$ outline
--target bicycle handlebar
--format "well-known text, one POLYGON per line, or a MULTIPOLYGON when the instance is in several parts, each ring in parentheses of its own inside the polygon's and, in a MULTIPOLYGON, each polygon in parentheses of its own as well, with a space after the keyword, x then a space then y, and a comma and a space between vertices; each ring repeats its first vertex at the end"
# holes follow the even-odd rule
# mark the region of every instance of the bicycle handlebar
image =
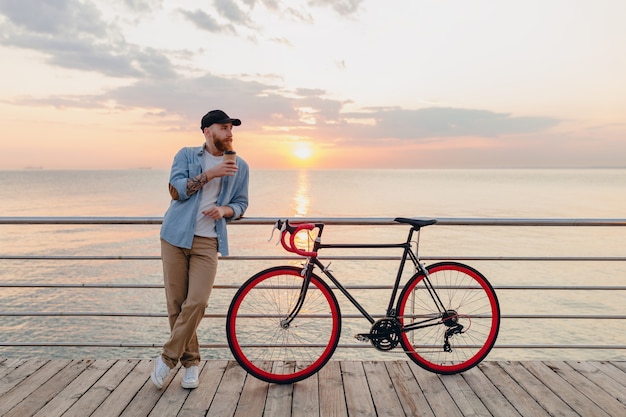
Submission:
POLYGON ((301 256, 310 257, 317 257, 317 251, 306 251, 297 247, 295 241, 295 237, 301 230, 311 230, 323 227, 323 224, 305 223, 294 225, 289 224, 289 220, 278 220, 275 226, 277 228, 281 231, 281 236, 280 241, 283 248, 289 252, 295 253, 301 256), (289 243, 286 242, 286 238, 289 233, 289 243))

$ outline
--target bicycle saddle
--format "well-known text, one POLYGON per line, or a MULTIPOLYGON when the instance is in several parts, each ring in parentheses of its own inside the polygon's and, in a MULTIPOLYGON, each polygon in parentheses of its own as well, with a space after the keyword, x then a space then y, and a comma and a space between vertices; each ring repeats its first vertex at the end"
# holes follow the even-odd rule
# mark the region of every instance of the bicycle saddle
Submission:
POLYGON ((421 219, 405 218, 396 218, 393 220, 400 223, 409 224, 412 226, 417 229, 430 225, 437 223, 437 219, 429 219, 425 220, 421 219))

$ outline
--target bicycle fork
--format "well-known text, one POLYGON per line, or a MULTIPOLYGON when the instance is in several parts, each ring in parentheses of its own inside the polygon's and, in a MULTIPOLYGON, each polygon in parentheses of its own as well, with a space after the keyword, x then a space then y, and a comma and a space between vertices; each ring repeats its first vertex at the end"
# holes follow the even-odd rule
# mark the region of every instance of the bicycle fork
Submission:
POLYGON ((312 266, 308 261, 301 271, 301 275, 303 276, 303 280, 298 299, 295 304, 293 308, 286 317, 280 321, 280 325, 284 330, 290 327, 291 323, 299 313, 304 303, 311 278, 312 266))

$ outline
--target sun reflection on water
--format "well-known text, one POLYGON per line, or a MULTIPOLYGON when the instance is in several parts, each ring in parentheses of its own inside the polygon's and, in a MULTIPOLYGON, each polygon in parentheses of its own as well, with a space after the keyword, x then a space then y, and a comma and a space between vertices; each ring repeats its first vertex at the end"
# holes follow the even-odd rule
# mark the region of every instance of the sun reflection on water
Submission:
POLYGON ((307 216, 310 204, 309 191, 309 176, 307 170, 300 170, 298 173, 298 180, 297 189, 296 193, 294 197, 295 209, 294 217, 302 217, 307 216))
MULTIPOLYGON (((294 206, 295 210, 294 217, 306 217, 309 213, 309 208, 311 203, 310 194, 310 189, 309 172, 305 170, 298 171, 297 186, 296 192, 294 196, 294 206)), ((294 240, 297 247, 303 250, 310 251, 313 245, 313 241, 317 232, 313 230, 311 231, 302 231, 297 234, 294 240)))

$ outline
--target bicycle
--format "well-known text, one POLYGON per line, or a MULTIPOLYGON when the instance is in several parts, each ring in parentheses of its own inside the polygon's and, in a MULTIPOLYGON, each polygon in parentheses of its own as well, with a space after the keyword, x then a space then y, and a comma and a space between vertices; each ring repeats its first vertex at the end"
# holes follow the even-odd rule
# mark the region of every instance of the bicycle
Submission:
POLYGON ((420 229, 436 223, 436 219, 395 218, 396 222, 411 225, 406 241, 401 243, 343 244, 322 243, 323 223, 290 224, 288 220, 278 220, 275 225, 281 232, 280 241, 284 249, 306 258, 302 267, 290 266, 276 266, 259 272, 247 280, 234 295, 228 311, 226 329, 228 344, 235 359, 247 372, 264 381, 281 384, 293 383, 309 377, 321 369, 333 355, 340 339, 342 320, 339 304, 331 286, 315 272, 316 267, 356 308, 371 325, 370 332, 355 335, 359 341, 368 341, 380 351, 389 351, 400 345, 409 358, 422 368, 440 374, 453 374, 465 371, 475 366, 485 358, 495 343, 500 326, 500 311, 497 296, 492 286, 482 274, 473 268, 457 262, 439 262, 426 267, 418 257, 420 229), (317 255, 320 250, 334 248, 403 248, 403 253, 385 314, 382 318, 374 319, 321 261, 317 255), (311 248, 301 249, 295 239, 301 232, 312 233, 315 228, 317 233, 311 248), (416 271, 401 289, 400 283, 407 260, 412 263, 416 271), (416 247, 413 253, 412 244, 414 235, 416 247))

